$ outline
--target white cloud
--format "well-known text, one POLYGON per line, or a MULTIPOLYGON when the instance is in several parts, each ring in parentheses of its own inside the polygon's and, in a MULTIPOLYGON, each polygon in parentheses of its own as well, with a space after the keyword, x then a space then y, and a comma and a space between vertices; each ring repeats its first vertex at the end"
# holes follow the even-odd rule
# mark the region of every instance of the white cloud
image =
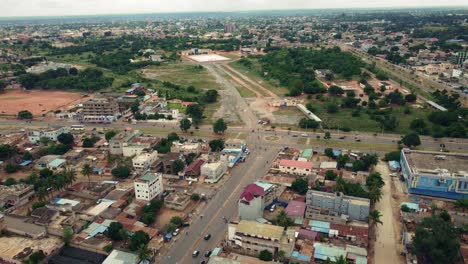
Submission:
POLYGON ((446 6, 466 6, 466 0, 453 0, 447 3, 433 0, 387 0, 383 1, 367 0, 356 1, 354 0, 336 0, 332 1, 328 0, 0 0, 0 16, 28 16, 69 15, 103 14, 154 13, 179 12, 216 11, 262 10, 283 9, 308 9, 331 8, 347 8, 351 7, 361 8, 384 7, 409 7, 446 6))

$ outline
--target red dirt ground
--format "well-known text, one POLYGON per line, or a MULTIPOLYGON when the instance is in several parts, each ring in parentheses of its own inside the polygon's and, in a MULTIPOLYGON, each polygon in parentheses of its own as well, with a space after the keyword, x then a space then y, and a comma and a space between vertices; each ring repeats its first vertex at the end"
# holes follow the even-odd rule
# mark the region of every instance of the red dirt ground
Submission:
POLYGON ((59 109, 64 109, 68 105, 82 98, 81 94, 58 91, 28 91, 10 90, 0 94, 0 114, 7 115, 15 115, 22 110, 28 110, 35 116, 59 109))

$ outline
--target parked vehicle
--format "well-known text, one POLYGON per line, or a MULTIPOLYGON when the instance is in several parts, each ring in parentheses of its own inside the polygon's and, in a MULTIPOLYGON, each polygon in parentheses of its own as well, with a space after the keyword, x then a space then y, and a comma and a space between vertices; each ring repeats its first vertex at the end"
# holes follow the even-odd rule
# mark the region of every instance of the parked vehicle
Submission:
POLYGON ((193 250, 192 257, 197 257, 198 256, 200 252, 198 250, 195 250, 194 252, 193 250))
POLYGON ((206 241, 210 239, 211 238, 211 234, 207 234, 204 236, 204 240, 206 240, 206 241))

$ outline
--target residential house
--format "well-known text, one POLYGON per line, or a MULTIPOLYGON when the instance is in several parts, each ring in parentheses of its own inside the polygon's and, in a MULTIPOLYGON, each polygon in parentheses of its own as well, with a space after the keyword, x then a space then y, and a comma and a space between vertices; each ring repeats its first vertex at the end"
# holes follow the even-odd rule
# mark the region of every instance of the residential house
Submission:
POLYGON ((237 251, 243 254, 258 256, 262 250, 267 250, 276 256, 279 251, 283 251, 285 253, 285 257, 290 257, 294 247, 295 235, 295 231, 290 229, 285 231, 284 227, 268 224, 264 224, 254 221, 241 220, 239 223, 229 223, 228 228, 228 235, 227 246, 231 248, 232 250, 237 251))
POLYGON ((259 218, 263 218, 263 211, 265 207, 264 203, 264 199, 265 192, 263 188, 254 183, 253 183, 246 186, 240 196, 238 202, 239 211, 239 215, 240 219, 247 220, 252 220, 254 221, 259 218))
POLYGON ((281 159, 279 165, 279 171, 283 173, 296 175, 303 176, 307 176, 312 175, 313 172, 312 167, 313 169, 313 164, 312 162, 304 161, 281 159))
POLYGON ((150 201, 160 195, 163 191, 162 174, 156 173, 148 173, 139 178, 134 181, 135 195, 136 199, 139 200, 150 201))
POLYGON ((180 192, 174 191, 176 192, 171 192, 168 196, 164 198, 164 203, 165 207, 180 211, 183 211, 189 205, 191 200, 189 195, 180 192))
POLYGON ((296 224, 301 225, 303 224, 306 207, 306 203, 301 201, 291 200, 285 209, 286 214, 289 218, 293 219, 296 224))
POLYGON ((317 207, 330 210, 338 213, 343 214, 348 216, 350 220, 367 221, 369 215, 370 207, 370 200, 365 198, 361 198, 350 196, 345 195, 342 193, 329 193, 311 190, 309 190, 306 196, 306 200, 308 208, 308 215, 313 215, 308 207, 312 208, 317 207))
POLYGON ((22 184, 17 184, 9 186, 0 185, 0 206, 3 210, 8 212, 20 207, 28 203, 30 199, 35 193, 34 189, 32 185, 22 184))
POLYGON ((227 172, 227 166, 226 162, 220 160, 220 161, 215 162, 211 163, 204 163, 201 167, 201 175, 205 177, 205 182, 210 183, 214 183, 218 182, 221 177, 227 172))
POLYGON ((148 152, 142 153, 134 158, 133 157, 132 162, 134 169, 139 170, 145 170, 147 169, 158 160, 158 152, 156 151, 151 151, 153 152, 148 152))
POLYGON ((58 140, 58 136, 62 134, 69 133, 69 131, 66 127, 62 127, 57 129, 56 128, 52 128, 41 130, 37 130, 29 131, 28 134, 28 140, 32 143, 39 143, 41 139, 41 138, 45 138, 49 140, 54 142, 58 140))

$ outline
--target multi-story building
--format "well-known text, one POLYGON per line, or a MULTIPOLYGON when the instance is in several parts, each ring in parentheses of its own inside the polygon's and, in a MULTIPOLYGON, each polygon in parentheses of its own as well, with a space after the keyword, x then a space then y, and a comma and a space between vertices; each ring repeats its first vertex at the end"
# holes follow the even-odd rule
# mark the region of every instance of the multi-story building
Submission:
POLYGON ((265 193, 263 188, 253 183, 246 186, 240 196, 238 202, 239 211, 239 215, 240 219, 247 220, 252 220, 254 221, 259 218, 263 218, 263 211, 265 206, 264 203, 264 197, 265 193))
POLYGON ((6 186, 0 185, 0 208, 4 211, 8 212, 17 208, 27 203, 34 194, 34 189, 32 185, 22 184, 17 184, 10 186, 6 186))
MULTIPOLYGON (((124 147, 127 146, 129 142, 139 135, 139 131, 135 130, 124 130, 109 140, 109 150, 110 154, 115 155, 123 155, 124 153, 124 147)), ((138 154, 140 154, 136 152, 130 151, 128 152, 132 154, 131 156, 138 154)))
POLYGON ((134 158, 132 160, 133 165, 134 169, 139 170, 144 170, 149 168, 158 158, 158 152, 156 151, 151 151, 153 152, 148 152, 142 153, 134 158))
POLYGON ((306 211, 306 215, 313 218, 314 212, 317 208, 327 209, 338 213, 342 215, 347 215, 351 221, 352 220, 366 221, 369 215, 370 205, 370 200, 365 198, 361 198, 350 196, 345 195, 342 193, 329 193, 311 190, 307 191, 306 199, 307 207, 306 211))
POLYGON ((28 131, 28 140, 32 143, 39 143, 41 138, 46 138, 51 141, 57 141, 57 137, 62 134, 69 133, 69 131, 66 127, 62 127, 57 129, 53 128, 41 130, 28 131))
POLYGON ((218 181, 227 171, 227 165, 225 161, 219 161, 211 163, 206 163, 201 166, 201 175, 206 177, 205 178, 205 182, 210 183, 214 183, 218 181))
POLYGON ((401 149, 401 162, 402 173, 406 183, 409 192, 415 194, 440 197, 450 199, 459 199, 468 198, 468 154, 456 153, 448 153, 421 151, 406 149, 401 149))
POLYGON ((139 200, 151 201, 152 200, 163 192, 162 174, 156 173, 148 173, 134 181, 135 195, 136 199, 139 200))
POLYGON ((284 230, 284 227, 268 224, 264 224, 254 221, 241 220, 239 223, 230 223, 228 226, 228 237, 227 244, 232 250, 237 251, 243 254, 258 256, 262 250, 267 250, 275 256, 279 251, 283 251, 285 253, 285 257, 289 257, 293 250, 295 242, 295 231, 291 229, 284 230))
POLYGON ((279 171, 283 173, 291 174, 295 175, 306 176, 312 175, 313 171, 313 162, 293 160, 283 159, 279 161, 279 171))
POLYGON ((83 103, 81 114, 81 120, 85 122, 109 122, 117 120, 121 113, 120 112, 118 102, 113 98, 93 98, 83 103))

